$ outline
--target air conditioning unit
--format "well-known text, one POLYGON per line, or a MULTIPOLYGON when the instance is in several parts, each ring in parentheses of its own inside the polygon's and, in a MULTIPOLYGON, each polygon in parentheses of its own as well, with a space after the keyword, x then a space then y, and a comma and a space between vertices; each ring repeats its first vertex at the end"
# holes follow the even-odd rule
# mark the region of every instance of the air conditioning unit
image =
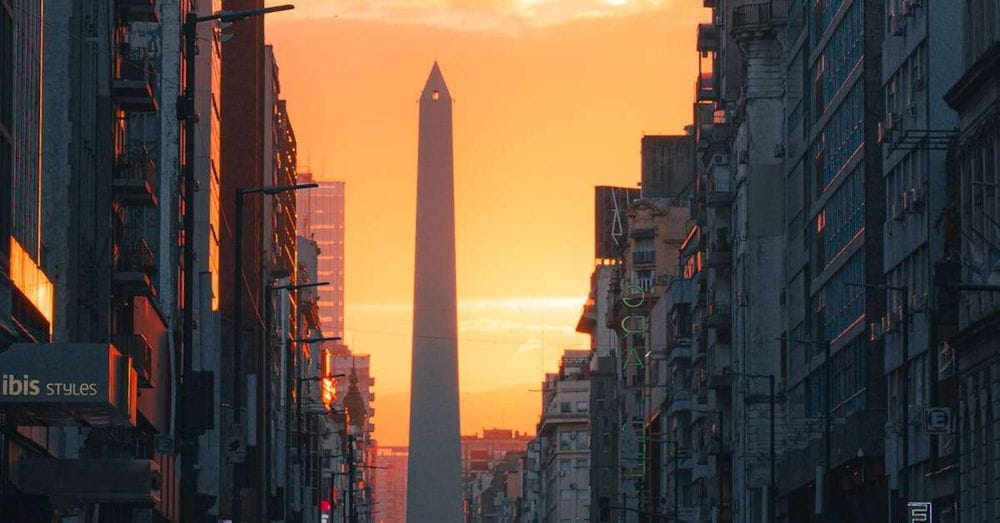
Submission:
POLYGON ((910 198, 910 210, 914 212, 922 212, 925 208, 926 201, 924 192, 922 188, 917 187, 910 190, 911 195, 910 198))

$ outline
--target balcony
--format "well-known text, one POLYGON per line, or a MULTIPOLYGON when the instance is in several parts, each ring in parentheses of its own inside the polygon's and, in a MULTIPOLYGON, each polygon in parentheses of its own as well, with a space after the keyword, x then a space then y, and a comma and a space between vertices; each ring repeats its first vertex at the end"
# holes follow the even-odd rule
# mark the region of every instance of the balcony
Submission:
POLYGON ((145 296, 153 299, 157 294, 151 280, 156 268, 155 257, 147 242, 138 231, 129 229, 124 233, 115 247, 114 260, 114 271, 113 282, 125 294, 133 296, 145 296))
POLYGON ((699 52, 705 53, 718 51, 719 43, 719 28, 717 25, 709 23, 709 24, 698 24, 697 41, 697 48, 699 52))
POLYGON ((733 14, 733 33, 735 37, 761 36, 774 29, 785 24, 789 7, 789 0, 737 0, 733 14))
POLYGON ((710 328, 727 328, 731 323, 731 309, 729 305, 715 304, 710 304, 708 310, 706 317, 706 322, 710 328))
POLYGON ((132 365, 136 372, 138 377, 138 386, 142 388, 152 388, 154 385, 152 377, 152 348, 146 337, 140 334, 121 334, 113 337, 112 344, 124 355, 131 356, 132 365))
POLYGON ((117 159, 112 179, 112 186, 119 201, 124 205, 145 206, 157 206, 156 187, 156 165, 148 148, 144 146, 138 145, 128 149, 126 153, 117 159))
POLYGON ((702 72, 697 76, 696 85, 696 100, 700 102, 707 101, 715 101, 717 98, 716 82, 715 75, 711 72, 702 72))
POLYGON ((675 366, 682 363, 690 362, 692 354, 691 342, 689 338, 680 338, 668 354, 666 362, 668 366, 675 366))
POLYGON ((115 101, 120 108, 132 112, 154 112, 158 110, 155 82, 156 74, 150 54, 147 50, 138 48, 134 49, 126 44, 121 44, 115 65, 115 75, 113 85, 115 101))
POLYGON ((715 175, 717 176, 711 176, 707 185, 707 205, 714 207, 728 207, 732 201, 732 193, 730 181, 728 176, 715 175))
POLYGON ((159 18, 156 9, 155 0, 116 0, 115 3, 119 18, 120 23, 127 24, 134 22, 158 22, 159 18))
POLYGON ((719 241, 717 242, 713 242, 713 247, 706 256, 706 266, 712 268, 721 268, 729 266, 732 260, 732 250, 730 245, 726 242, 719 241))

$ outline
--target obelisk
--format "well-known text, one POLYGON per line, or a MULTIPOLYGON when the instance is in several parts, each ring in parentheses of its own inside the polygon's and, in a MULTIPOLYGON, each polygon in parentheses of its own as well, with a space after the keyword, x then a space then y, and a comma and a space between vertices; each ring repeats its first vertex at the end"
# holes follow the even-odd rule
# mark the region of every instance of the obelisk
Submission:
POLYGON ((419 100, 418 167, 413 317, 409 448, 407 489, 407 523, 459 523, 463 520, 462 499, 458 379, 455 238, 452 125, 452 101, 439 67, 435 61, 419 100))

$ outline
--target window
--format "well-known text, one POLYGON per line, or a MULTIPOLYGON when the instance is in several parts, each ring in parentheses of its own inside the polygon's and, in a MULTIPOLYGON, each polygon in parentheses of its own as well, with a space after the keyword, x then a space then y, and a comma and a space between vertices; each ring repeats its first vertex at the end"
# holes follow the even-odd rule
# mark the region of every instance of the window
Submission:
POLYGON ((634 264, 638 265, 651 264, 655 264, 655 253, 654 238, 637 238, 635 241, 633 259, 634 264))
POLYGON ((562 450, 572 450, 575 433, 567 431, 568 432, 560 432, 559 449, 562 450))
POLYGON ((576 450, 584 450, 589 448, 588 433, 585 431, 577 431, 575 434, 576 450))
POLYGON ((439 90, 433 90, 432 93, 432 100, 436 101, 440 99, 440 94, 439 90))
POLYGON ((560 412, 563 413, 570 413, 571 411, 571 406, 570 402, 561 402, 560 405, 560 412))
POLYGON ((576 405, 577 409, 577 412, 587 412, 589 409, 589 405, 587 401, 578 401, 576 405))
POLYGON ((634 270, 633 284, 641 288, 644 292, 648 292, 652 289, 654 277, 654 270, 634 270))

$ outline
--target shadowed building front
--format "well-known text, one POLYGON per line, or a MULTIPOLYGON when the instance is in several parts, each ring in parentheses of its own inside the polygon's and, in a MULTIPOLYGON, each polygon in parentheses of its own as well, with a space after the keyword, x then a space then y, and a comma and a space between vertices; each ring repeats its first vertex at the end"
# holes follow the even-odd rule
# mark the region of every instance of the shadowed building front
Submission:
POLYGON ((462 497, 458 382, 452 124, 451 99, 438 65, 435 62, 420 98, 417 207, 414 288, 413 336, 407 504, 407 521, 413 523, 439 522, 446 523, 462 521, 462 497))

